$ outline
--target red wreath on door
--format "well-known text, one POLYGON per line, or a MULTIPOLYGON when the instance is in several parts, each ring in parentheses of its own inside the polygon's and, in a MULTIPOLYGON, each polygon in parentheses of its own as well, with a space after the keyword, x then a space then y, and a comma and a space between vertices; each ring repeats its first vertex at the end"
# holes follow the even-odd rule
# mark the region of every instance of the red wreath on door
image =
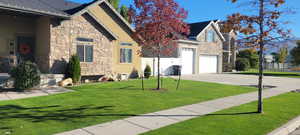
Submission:
POLYGON ((25 44, 21 44, 20 47, 19 51, 20 51, 21 54, 25 55, 29 53, 30 53, 31 49, 29 45, 25 44))

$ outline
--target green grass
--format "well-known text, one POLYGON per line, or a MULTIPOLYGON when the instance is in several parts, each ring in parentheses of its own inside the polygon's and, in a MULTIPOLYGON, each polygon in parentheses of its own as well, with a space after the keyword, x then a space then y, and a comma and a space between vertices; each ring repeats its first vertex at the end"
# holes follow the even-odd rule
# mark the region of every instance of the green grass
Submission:
MULTIPOLYGON (((300 78, 300 73, 294 72, 280 72, 268 71, 264 71, 264 75, 267 76, 283 77, 296 78, 300 78)), ((256 70, 250 69, 252 70, 236 73, 238 74, 253 75, 258 75, 258 70, 254 69, 256 70)))
POLYGON ((278 96, 270 98, 265 100, 264 105, 265 107, 264 114, 258 114, 253 112, 256 110, 256 102, 251 103, 228 109, 208 115, 200 117, 166 127, 143 134, 144 135, 263 135, 268 133, 286 123, 290 120, 300 115, 300 111, 299 107, 300 103, 300 93, 289 93, 278 96))
POLYGON ((155 88, 156 81, 152 79, 145 81, 145 86, 148 90, 143 91, 140 89, 141 84, 141 80, 134 80, 126 82, 121 82, 97 84, 84 85, 72 88, 75 92, 61 94, 42 97, 38 97, 27 99, 8 101, 0 101, 0 133, 1 135, 7 132, 17 135, 47 135, 98 124, 140 114, 148 113, 171 108, 227 96, 250 92, 255 90, 255 88, 209 83, 182 80, 180 90, 175 90, 176 86, 176 81, 173 79, 164 79, 164 88, 169 89, 166 91, 157 91, 149 90, 150 88, 155 88))

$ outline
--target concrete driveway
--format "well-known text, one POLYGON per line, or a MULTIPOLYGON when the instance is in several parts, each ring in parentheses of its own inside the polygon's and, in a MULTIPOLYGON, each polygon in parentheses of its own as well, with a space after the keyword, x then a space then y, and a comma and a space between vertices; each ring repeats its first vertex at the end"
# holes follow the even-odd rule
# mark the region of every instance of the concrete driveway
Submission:
MULTIPOLYGON (((252 75, 229 74, 228 74, 202 74, 198 75, 186 75, 182 76, 182 79, 187 80, 201 81, 206 82, 210 82, 226 84, 237 85, 243 85, 247 86, 252 85, 257 85, 258 83, 258 76, 252 75)), ((276 77, 265 76, 264 79, 264 85, 271 86, 276 86, 278 90, 278 88, 281 88, 287 90, 291 90, 300 89, 300 79, 296 78, 276 77)))

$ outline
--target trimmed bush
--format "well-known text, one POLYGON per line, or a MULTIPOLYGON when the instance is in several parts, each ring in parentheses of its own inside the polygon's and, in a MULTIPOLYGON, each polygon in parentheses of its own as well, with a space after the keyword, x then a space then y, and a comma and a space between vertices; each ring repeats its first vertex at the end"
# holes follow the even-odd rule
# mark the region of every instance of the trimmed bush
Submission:
POLYGON ((81 73, 80 60, 78 56, 76 55, 72 55, 72 56, 69 61, 67 68, 66 75, 67 78, 72 78, 73 82, 73 83, 77 83, 80 82, 81 77, 81 73))
POLYGON ((250 65, 249 60, 246 58, 238 58, 236 61, 236 70, 239 71, 245 71, 249 69, 250 65))
POLYGON ((247 49, 243 50, 239 51, 239 52, 237 57, 240 58, 246 58, 249 62, 250 65, 248 65, 252 68, 258 68, 259 58, 259 53, 254 49, 247 49))
POLYGON ((11 77, 15 79, 14 82, 14 87, 18 90, 26 90, 32 88, 33 88, 39 85, 41 80, 40 74, 41 74, 36 64, 29 61, 27 61, 21 63, 12 69, 10 72, 11 77))
POLYGON ((146 65, 144 72, 144 77, 146 78, 150 78, 151 74, 151 67, 148 65, 146 65))

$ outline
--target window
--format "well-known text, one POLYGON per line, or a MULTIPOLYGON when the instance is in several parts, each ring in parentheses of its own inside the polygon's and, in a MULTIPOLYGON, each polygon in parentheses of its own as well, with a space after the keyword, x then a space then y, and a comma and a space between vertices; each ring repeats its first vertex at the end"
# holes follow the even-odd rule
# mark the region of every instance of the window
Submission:
POLYGON ((120 62, 123 63, 132 63, 132 49, 125 48, 121 48, 120 51, 120 62))
POLYGON ((132 43, 128 43, 124 42, 119 45, 123 46, 132 46, 132 43))
POLYGON ((207 42, 215 42, 215 32, 213 30, 209 30, 207 33, 207 37, 205 38, 207 38, 207 42))
POLYGON ((79 56, 80 62, 93 62, 93 46, 91 45, 77 45, 77 55, 79 56))
POLYGON ((87 42, 93 42, 94 40, 89 38, 85 38, 80 37, 76 38, 78 40, 76 41, 87 42))

